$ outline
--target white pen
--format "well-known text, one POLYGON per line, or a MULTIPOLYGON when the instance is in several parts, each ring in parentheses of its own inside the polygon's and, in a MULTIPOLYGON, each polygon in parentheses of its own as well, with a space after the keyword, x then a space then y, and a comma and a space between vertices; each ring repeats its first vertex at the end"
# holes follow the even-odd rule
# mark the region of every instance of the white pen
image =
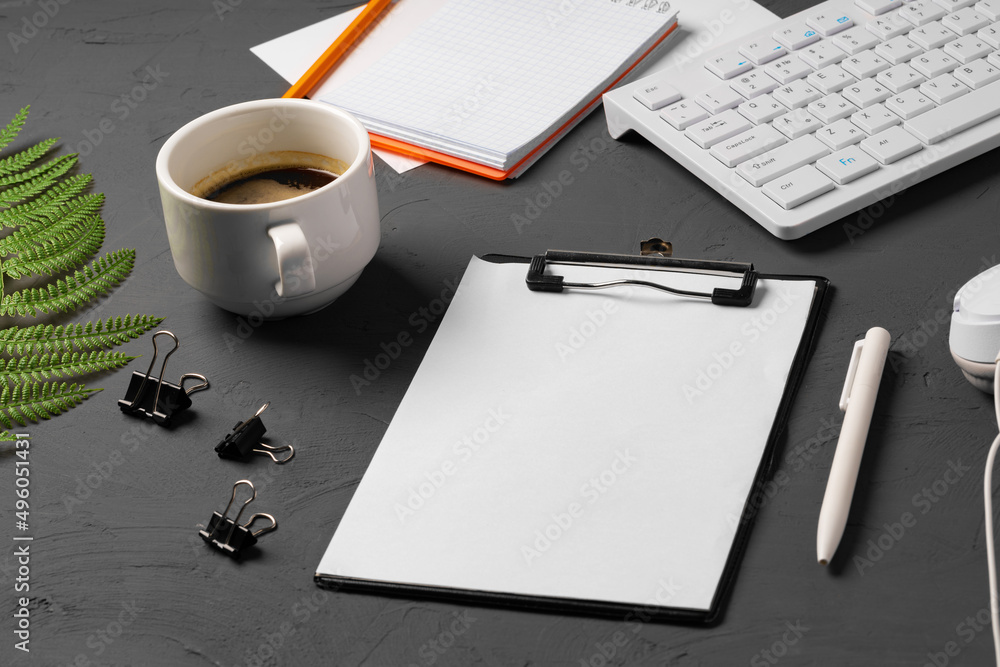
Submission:
POLYGON ((891 339, 890 335, 884 328, 874 327, 869 329, 864 339, 855 344, 839 408, 846 413, 833 460, 818 522, 817 555, 819 564, 825 566, 830 562, 841 540, 846 524, 881 378, 891 339))

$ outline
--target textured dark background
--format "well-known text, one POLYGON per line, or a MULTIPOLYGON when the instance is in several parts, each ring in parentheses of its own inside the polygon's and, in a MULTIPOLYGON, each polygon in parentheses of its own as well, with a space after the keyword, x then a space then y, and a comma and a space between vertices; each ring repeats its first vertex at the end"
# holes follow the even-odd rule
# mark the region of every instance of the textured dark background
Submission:
MULTIPOLYGON (((32 635, 30 656, 13 649, 13 450, 1 446, 0 566, 0 663, 19 665, 601 665, 617 640, 609 665, 856 665, 987 664, 993 649, 989 631, 973 620, 988 604, 981 482, 985 452, 996 430, 990 400, 965 382, 949 357, 946 332, 953 291, 999 256, 1000 152, 995 151, 796 242, 779 242, 641 138, 610 141, 601 112, 594 113, 517 182, 496 183, 431 165, 398 177, 379 170, 382 242, 375 259, 349 294, 318 315, 246 328, 185 285, 173 270, 157 194, 153 160, 169 133, 208 110, 251 99, 281 96, 286 84, 248 51, 249 47, 332 14, 353 3, 315 0, 246 0, 194 1, 70 0, 15 52, 9 36, 42 8, 40 1, 0 0, 0 121, 30 103, 33 113, 16 146, 60 135, 62 152, 82 150, 81 167, 106 195, 107 249, 135 247, 137 266, 125 284, 76 319, 139 313, 159 314, 182 341, 166 373, 204 372, 213 387, 195 395, 189 421, 171 432, 127 417, 115 407, 128 382, 129 370, 92 380, 106 390, 54 421, 31 426, 32 635), (458 279, 473 253, 532 254, 552 247, 634 252, 640 239, 656 235, 672 240, 677 256, 753 260, 764 271, 821 274, 835 285, 818 342, 790 419, 777 474, 757 521, 722 623, 713 628, 677 627, 320 592, 311 576, 433 334, 416 334, 407 319, 458 279), (816 520, 841 416, 836 407, 853 341, 875 324, 893 333, 895 351, 886 375, 847 532, 831 568, 815 565, 816 520), (195 534, 242 476, 258 484, 256 509, 277 515, 281 529, 263 538, 260 558, 240 565, 207 549, 195 534), (266 401, 270 442, 293 442, 300 453, 288 466, 220 461, 210 449, 220 436, 266 401), (348 380, 402 331, 414 333, 415 342, 359 395, 348 380), (566 168, 575 179, 530 225, 516 230, 512 218, 566 168), (123 118, 121 97, 149 78, 150 67, 163 79, 123 118), (916 520, 900 537, 885 537, 908 511, 916 520), (456 639, 447 634, 457 614, 469 627, 456 639), (946 473, 953 464, 969 468, 959 477, 946 473), (582 162, 578 150, 600 147, 582 162)), ((129 368, 144 369, 152 349, 148 335, 124 348, 143 357, 129 368)), ((783 17, 809 6, 804 0, 777 0, 764 3, 783 17)))

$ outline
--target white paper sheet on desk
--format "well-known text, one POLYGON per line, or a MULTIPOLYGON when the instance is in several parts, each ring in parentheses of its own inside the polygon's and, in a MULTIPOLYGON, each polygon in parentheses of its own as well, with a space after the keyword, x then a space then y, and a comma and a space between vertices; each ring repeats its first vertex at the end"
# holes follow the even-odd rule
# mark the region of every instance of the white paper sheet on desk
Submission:
MULTIPOLYGON (((777 20, 777 16, 750 0, 674 0, 680 12, 678 34, 670 40, 667 50, 660 50, 651 62, 641 67, 639 74, 647 74, 681 63, 683 58, 694 60, 707 49, 749 33, 777 20)), ((397 2, 362 36, 355 46, 313 93, 316 98, 335 89, 375 62, 444 4, 447 0, 422 0, 418 2, 397 2)), ((250 50, 291 84, 298 80, 361 11, 359 7, 254 47, 250 50)), ((397 172, 402 173, 426 162, 380 149, 377 154, 397 172)))
MULTIPOLYGON (((633 286, 595 292, 538 293, 525 288, 526 264, 491 264, 474 258, 320 564, 317 573, 380 581, 520 594, 645 604, 669 583, 672 591, 664 606, 708 610, 716 591, 806 323, 815 288, 812 281, 761 280, 752 307, 724 307, 633 286)), ((568 280, 608 280, 622 275, 693 289, 739 285, 716 276, 560 266, 568 280)))

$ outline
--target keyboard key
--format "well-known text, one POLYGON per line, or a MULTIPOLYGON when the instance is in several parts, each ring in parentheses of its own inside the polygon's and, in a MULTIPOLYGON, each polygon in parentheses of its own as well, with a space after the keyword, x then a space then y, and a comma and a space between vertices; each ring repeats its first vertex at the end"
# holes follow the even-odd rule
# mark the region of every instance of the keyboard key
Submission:
POLYGON ((944 104, 961 96, 969 92, 970 88, 963 84, 950 74, 942 74, 922 84, 919 89, 923 93, 937 104, 944 104))
POLYGON ((987 57, 987 61, 991 64, 995 66, 1000 67, 1000 52, 993 52, 987 57))
POLYGON ((889 63, 875 54, 873 50, 869 50, 858 53, 854 56, 849 57, 840 63, 841 67, 850 74, 860 79, 867 79, 890 67, 889 63))
POLYGON ((918 72, 929 79, 934 78, 943 74, 950 72, 960 65, 958 61, 948 55, 941 49, 934 49, 923 54, 911 60, 909 64, 918 72))
POLYGON ((830 36, 846 29, 854 25, 853 19, 843 14, 825 12, 807 18, 807 24, 824 36, 830 36))
POLYGON ((776 81, 760 70, 754 70, 741 75, 730 82, 730 86, 744 98, 749 99, 765 94, 775 89, 779 85, 776 81))
POLYGON ((907 64, 901 64, 892 67, 880 73, 876 77, 876 81, 888 88, 894 93, 898 93, 909 88, 915 87, 924 82, 926 78, 907 64))
POLYGON ((880 164, 857 146, 849 146, 817 161, 816 166, 819 170, 839 185, 844 185, 878 169, 880 164))
POLYGON ((635 87, 633 97, 651 110, 658 110, 681 99, 681 94, 664 80, 654 80, 635 87))
POLYGON ((913 30, 907 34, 907 37, 923 48, 928 50, 938 48, 955 39, 957 35, 938 21, 929 24, 913 30))
POLYGON ((908 36, 900 36, 884 42, 875 47, 874 51, 879 56, 883 58, 893 65, 907 62, 917 55, 923 53, 923 49, 908 38, 908 36))
POLYGON ((816 116, 824 125, 828 125, 833 122, 842 118, 846 118, 859 109, 836 93, 834 93, 823 98, 811 103, 806 107, 812 115, 816 116))
POLYGON ((881 42, 879 38, 869 32, 862 26, 857 26, 836 35, 830 41, 847 53, 849 55, 853 55, 865 50, 872 48, 881 42))
POLYGON ((784 176, 765 185, 762 190, 766 195, 787 210, 794 208, 823 194, 835 188, 834 183, 811 165, 806 165, 784 176))
POLYGON ((820 36, 817 31, 811 28, 804 23, 797 23, 792 25, 778 29, 772 35, 774 39, 788 49, 792 50, 796 50, 820 40, 820 36))
POLYGON ((707 149, 719 142, 732 137, 751 128, 751 123, 734 110, 730 109, 710 118, 690 126, 686 131, 686 135, 700 147, 707 149))
POLYGON ((805 109, 801 108, 789 112, 775 119, 772 123, 773 127, 790 139, 796 139, 800 137, 811 133, 817 130, 821 127, 822 123, 805 109))
POLYGON ((974 5, 976 10, 985 15, 993 21, 1000 21, 1000 0, 982 0, 974 5))
POLYGON ((740 53, 747 57, 756 65, 761 65, 788 54, 786 47, 771 39, 761 39, 744 45, 739 48, 740 53))
POLYGON ((736 52, 732 52, 705 61, 705 68, 723 80, 727 80, 752 69, 753 65, 747 58, 736 52))
POLYGON ((845 98, 856 106, 861 109, 871 106, 888 98, 892 91, 890 90, 873 79, 865 79, 853 84, 844 89, 841 93, 845 98))
POLYGON ((1000 106, 997 102, 1000 97, 1000 82, 995 82, 963 96, 904 123, 904 128, 924 143, 930 145, 941 141, 992 118, 1000 114, 1000 106))
POLYGON ((820 158, 830 153, 829 149, 812 135, 807 135, 740 164, 737 168, 737 173, 755 187, 759 187, 804 165, 808 165, 820 158))
POLYGON ((689 100, 685 100, 671 105, 661 111, 660 116, 674 128, 683 131, 693 124, 708 118, 709 114, 700 106, 689 100))
POLYGON ((735 91, 728 85, 721 85, 705 91, 695 99, 697 102, 713 115, 741 104, 745 98, 735 91))
POLYGON ((975 4, 977 0, 934 0, 934 2, 946 10, 946 11, 953 12, 959 9, 971 6, 975 4))
POLYGON ((880 133, 863 140, 860 144, 860 148, 883 164, 890 164, 921 150, 923 146, 919 141, 899 127, 892 127, 880 133))
POLYGON ((973 33, 990 24, 990 19, 984 15, 978 12, 972 7, 966 7, 944 17, 941 21, 944 26, 961 36, 967 35, 973 33))
POLYGON ((805 79, 807 82, 826 94, 837 92, 848 85, 857 81, 857 79, 849 74, 838 66, 834 65, 815 72, 805 79))
POLYGON ((815 69, 819 69, 839 62, 845 58, 847 54, 833 43, 829 41, 822 41, 804 48, 797 52, 802 61, 815 69))
POLYGON ((889 110, 881 103, 859 111, 852 115, 850 121, 870 135, 876 134, 900 123, 901 119, 889 110))
POLYGON ((848 119, 842 119, 818 130, 813 136, 818 138, 831 149, 838 150, 857 143, 868 136, 848 119))
POLYGON ((763 96, 747 101, 737 107, 737 111, 746 118, 756 125, 766 123, 783 114, 787 111, 787 108, 773 99, 772 95, 763 95, 763 96))
POLYGON ((988 55, 993 51, 989 45, 974 34, 970 34, 959 38, 945 45, 943 49, 947 54, 956 58, 959 62, 964 64, 988 55))
POLYGON ((780 84, 785 84, 791 81, 805 77, 813 71, 811 67, 803 62, 796 56, 790 55, 769 64, 764 68, 765 73, 772 77, 780 84))
POLYGON ((973 90, 981 88, 1000 79, 1000 68, 989 63, 984 59, 979 59, 958 68, 952 72, 955 78, 973 90))
POLYGON ((716 144, 710 149, 710 153, 728 167, 732 168, 745 161, 786 143, 786 138, 768 124, 748 130, 725 141, 716 144))
POLYGON ((866 23, 866 29, 875 35, 884 40, 908 33, 913 28, 912 24, 896 12, 881 18, 877 18, 866 23))
POLYGON ((878 15, 883 14, 899 7, 903 4, 901 0, 855 0, 855 5, 867 13, 873 15, 878 15))
POLYGON ((806 81, 800 79, 789 83, 779 88, 772 93, 774 99, 790 109, 795 109, 806 105, 822 96, 821 92, 806 81))
POLYGON ((915 26, 922 26, 933 21, 935 21, 947 15, 945 10, 930 0, 917 0, 914 2, 906 4, 900 9, 900 15, 915 26))
POLYGON ((979 38, 995 49, 1000 49, 1000 22, 983 28, 977 33, 979 38))
POLYGON ((920 91, 914 88, 888 98, 885 103, 885 107, 904 120, 910 119, 928 111, 936 106, 935 103, 920 91))

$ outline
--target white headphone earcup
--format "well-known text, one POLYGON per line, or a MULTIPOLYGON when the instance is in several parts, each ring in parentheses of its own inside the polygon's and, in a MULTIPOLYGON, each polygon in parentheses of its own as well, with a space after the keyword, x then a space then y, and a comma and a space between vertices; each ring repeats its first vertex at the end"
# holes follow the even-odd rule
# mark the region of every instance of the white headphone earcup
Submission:
POLYGON ((994 377, 996 365, 993 363, 988 363, 974 362, 956 355, 952 350, 952 357, 962 371, 964 376, 978 389, 987 393, 993 394, 994 384, 994 377))

